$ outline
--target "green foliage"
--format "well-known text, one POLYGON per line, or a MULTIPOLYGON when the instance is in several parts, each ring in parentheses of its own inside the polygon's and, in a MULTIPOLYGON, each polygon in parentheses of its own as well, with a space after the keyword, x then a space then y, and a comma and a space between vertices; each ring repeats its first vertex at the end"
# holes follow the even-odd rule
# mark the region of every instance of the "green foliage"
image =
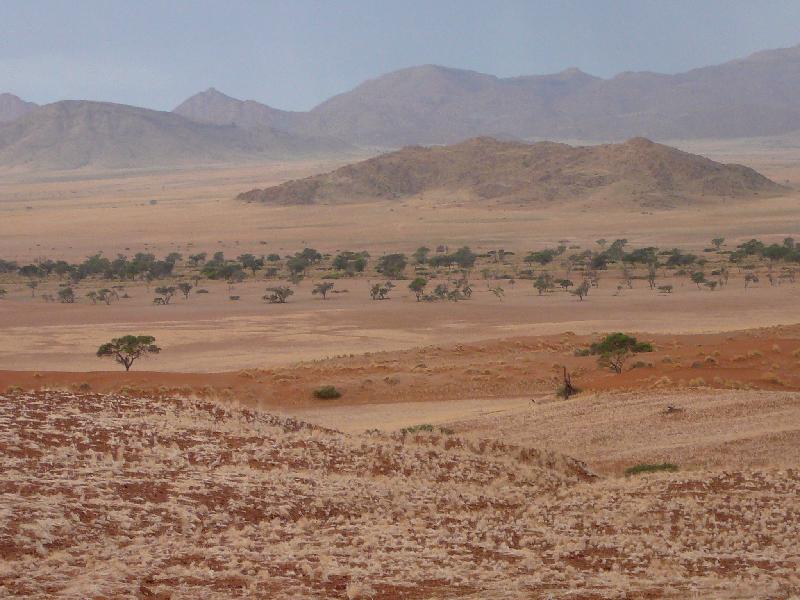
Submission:
POLYGON ((546 250, 532 252, 527 255, 524 260, 528 263, 533 263, 535 262, 543 266, 553 261, 558 254, 558 251, 553 249, 544 249, 546 250))
POLYGON ((644 473, 663 472, 675 472, 679 470, 678 465, 671 463, 663 463, 657 464, 642 463, 626 468, 624 472, 626 476, 636 475, 644 473))
POLYGON ((177 287, 184 296, 184 298, 188 300, 190 292, 193 288, 193 284, 186 282, 180 282, 177 287))
POLYGON ((267 294, 262 297, 263 300, 271 304, 278 303, 285 303, 290 296, 294 294, 293 290, 287 286, 279 286, 275 287, 266 288, 267 294))
POLYGON ((408 427, 401 429, 401 434, 412 434, 422 432, 434 432, 434 426, 430 424, 421 424, 417 425, 408 427))
POLYGON ((431 250, 427 246, 422 246, 417 249, 412 255, 412 257, 417 264, 424 264, 428 261, 428 256, 431 250))
POLYGON ((369 255, 366 251, 356 252, 347 251, 339 254, 332 261, 331 266, 335 269, 347 272, 349 274, 359 273, 364 271, 367 265, 369 255))
POLYGON ((71 304, 75 302, 76 297, 74 291, 71 287, 66 287, 58 290, 58 298, 61 303, 71 304))
POLYGON ((706 275, 702 272, 699 271, 697 272, 692 273, 691 277, 691 281, 696 284, 699 288, 700 285, 706 281, 705 276, 706 275))
POLYGON ((639 342, 635 337, 619 332, 609 334, 598 342, 591 344, 589 349, 591 354, 598 355, 598 363, 601 367, 609 368, 618 374, 622 372, 623 366, 630 356, 642 352, 652 352, 653 348, 651 344, 646 342, 639 342))
POLYGON ((417 301, 420 301, 423 294, 424 290, 428 283, 427 279, 423 277, 417 277, 411 281, 408 287, 415 294, 417 301))
POLYGON ((534 282, 534 288, 537 289, 538 294, 540 295, 553 289, 554 287, 554 279, 549 273, 545 272, 540 274, 534 282))
POLYGON ((257 257, 252 254, 243 254, 238 257, 239 264, 240 263, 244 269, 245 268, 250 269, 255 277, 255 275, 257 270, 264 267, 265 261, 263 257, 257 257))
POLYGON ((318 399, 335 399, 341 397, 342 393, 333 385, 326 385, 318 388, 313 391, 313 396, 318 399))
POLYGON ((156 294, 159 294, 163 302, 162 303, 166 305, 169 304, 176 291, 176 287, 172 286, 160 286, 155 289, 156 294))
POLYGON ((326 299, 327 293, 334 288, 335 284, 332 282, 323 282, 315 284, 315 285, 312 291, 312 295, 321 295, 323 299, 326 299))
POLYGON ((399 253, 383 255, 378 261, 376 268, 377 271, 387 277, 394 278, 401 278, 408 261, 405 254, 399 253))
POLYGON ((388 295, 395 285, 388 281, 383 284, 379 283, 373 284, 370 289, 370 296, 372 300, 380 300, 389 299, 388 295))
POLYGON ((155 345, 155 338, 152 336, 142 335, 138 336, 132 335, 127 335, 119 338, 115 338, 99 347, 96 353, 97 357, 110 357, 124 366, 127 372, 135 360, 148 355, 160 353, 161 349, 155 345))

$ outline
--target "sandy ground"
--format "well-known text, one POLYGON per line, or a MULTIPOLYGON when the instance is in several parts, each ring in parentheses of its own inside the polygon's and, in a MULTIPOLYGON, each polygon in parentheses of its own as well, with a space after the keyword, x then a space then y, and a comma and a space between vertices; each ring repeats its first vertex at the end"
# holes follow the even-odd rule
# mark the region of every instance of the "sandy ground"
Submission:
MULTIPOLYGON (((131 297, 109 305, 88 303, 85 298, 75 305, 42 302, 39 295, 58 291, 56 282, 41 286, 35 299, 23 286, 8 286, 9 295, 0 301, 0 369, 90 370, 116 368, 94 357, 97 346, 111 338, 130 333, 154 335, 164 351, 157 357, 134 367, 153 370, 209 372, 268 367, 344 354, 403 349, 430 344, 571 331, 582 334, 622 329, 662 333, 711 332, 794 323, 800 319, 797 301, 798 283, 771 287, 767 283, 745 290, 735 274, 727 287, 716 291, 701 290, 684 279, 673 281, 676 290, 671 294, 658 294, 641 281, 617 295, 618 274, 613 271, 601 277, 600 286, 583 302, 561 291, 539 297, 529 281, 519 280, 513 287, 504 282, 505 295, 502 301, 489 292, 481 279, 474 280, 473 298, 460 302, 418 303, 401 280, 388 301, 370 300, 367 279, 337 281, 335 290, 349 290, 322 300, 311 293, 313 281, 302 281, 286 305, 270 305, 261 300, 269 281, 249 281, 229 291, 224 283, 200 283, 211 293, 175 298, 169 306, 152 306, 153 292, 140 285, 126 289, 131 297), (228 300, 231 293, 241 297, 238 301, 228 300)), ((75 290, 80 298, 103 283, 83 284, 75 290)))
MULTIPOLYGON (((160 172, 63 173, 46 176, 0 173, 0 257, 27 260, 44 255, 76 259, 101 250, 113 255, 148 248, 160 253, 178 250, 285 252, 299 250, 305 243, 327 251, 360 247, 373 251, 412 250, 421 244, 469 244, 478 249, 504 247, 522 250, 567 239, 586 245, 600 237, 626 237, 634 244, 678 244, 701 247, 720 234, 734 241, 759 236, 779 239, 796 231, 798 193, 792 190, 783 197, 740 202, 695 205, 664 211, 639 210, 607 203, 600 207, 572 203, 524 207, 482 206, 441 195, 404 201, 354 205, 299 207, 269 207, 240 204, 233 199, 237 193, 328 170, 339 164, 332 161, 321 163, 292 163, 160 172)), ((722 142, 689 149, 703 150, 711 157, 755 167, 780 183, 800 188, 800 148, 774 149, 769 153, 745 145, 722 142)))

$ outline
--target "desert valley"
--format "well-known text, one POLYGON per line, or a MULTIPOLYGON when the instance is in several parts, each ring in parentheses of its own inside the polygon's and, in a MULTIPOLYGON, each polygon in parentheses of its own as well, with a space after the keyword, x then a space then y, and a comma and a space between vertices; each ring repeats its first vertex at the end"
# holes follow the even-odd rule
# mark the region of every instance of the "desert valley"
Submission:
POLYGON ((166 112, 104 102, 66 101, 40 106, 5 93, 0 101, 0 596, 11 598, 798 598, 800 591, 800 239, 800 46, 677 74, 625 73, 605 80, 579 71, 509 78, 428 65, 391 72, 303 112, 284 111, 208 89, 166 112))

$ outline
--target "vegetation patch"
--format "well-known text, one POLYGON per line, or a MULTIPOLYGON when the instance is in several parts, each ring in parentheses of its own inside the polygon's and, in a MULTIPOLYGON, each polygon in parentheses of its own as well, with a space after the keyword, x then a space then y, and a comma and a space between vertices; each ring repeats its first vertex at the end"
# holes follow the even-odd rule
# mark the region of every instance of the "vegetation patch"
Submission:
POLYGON ((675 472, 679 470, 678 464, 670 463, 661 463, 655 464, 645 463, 641 463, 636 465, 626 468, 624 472, 628 476, 646 473, 663 472, 675 472))
POLYGON ((318 399, 336 399, 342 397, 342 392, 332 385, 326 385, 318 388, 313 391, 313 396, 318 399))

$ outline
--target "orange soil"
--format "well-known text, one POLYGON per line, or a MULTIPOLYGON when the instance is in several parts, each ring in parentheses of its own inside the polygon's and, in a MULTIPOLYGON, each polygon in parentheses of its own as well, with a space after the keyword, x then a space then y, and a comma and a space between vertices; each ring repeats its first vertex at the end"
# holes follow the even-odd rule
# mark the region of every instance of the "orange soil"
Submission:
POLYGON ((177 373, 142 371, 102 372, 0 371, 0 389, 16 386, 26 389, 58 388, 87 389, 98 391, 138 390, 143 392, 191 394, 234 399, 262 407, 297 407, 321 405, 311 394, 320 385, 332 384, 343 391, 343 397, 327 404, 334 406, 421 401, 551 395, 559 382, 562 364, 572 373, 574 383, 587 392, 617 390, 666 389, 697 387, 727 389, 800 390, 800 325, 795 325, 713 334, 673 335, 637 334, 640 339, 654 342, 655 351, 632 358, 620 376, 598 367, 594 357, 577 357, 574 350, 587 347, 597 337, 567 333, 555 336, 519 337, 445 346, 427 346, 410 350, 379 352, 298 363, 288 367, 212 373, 177 373))

